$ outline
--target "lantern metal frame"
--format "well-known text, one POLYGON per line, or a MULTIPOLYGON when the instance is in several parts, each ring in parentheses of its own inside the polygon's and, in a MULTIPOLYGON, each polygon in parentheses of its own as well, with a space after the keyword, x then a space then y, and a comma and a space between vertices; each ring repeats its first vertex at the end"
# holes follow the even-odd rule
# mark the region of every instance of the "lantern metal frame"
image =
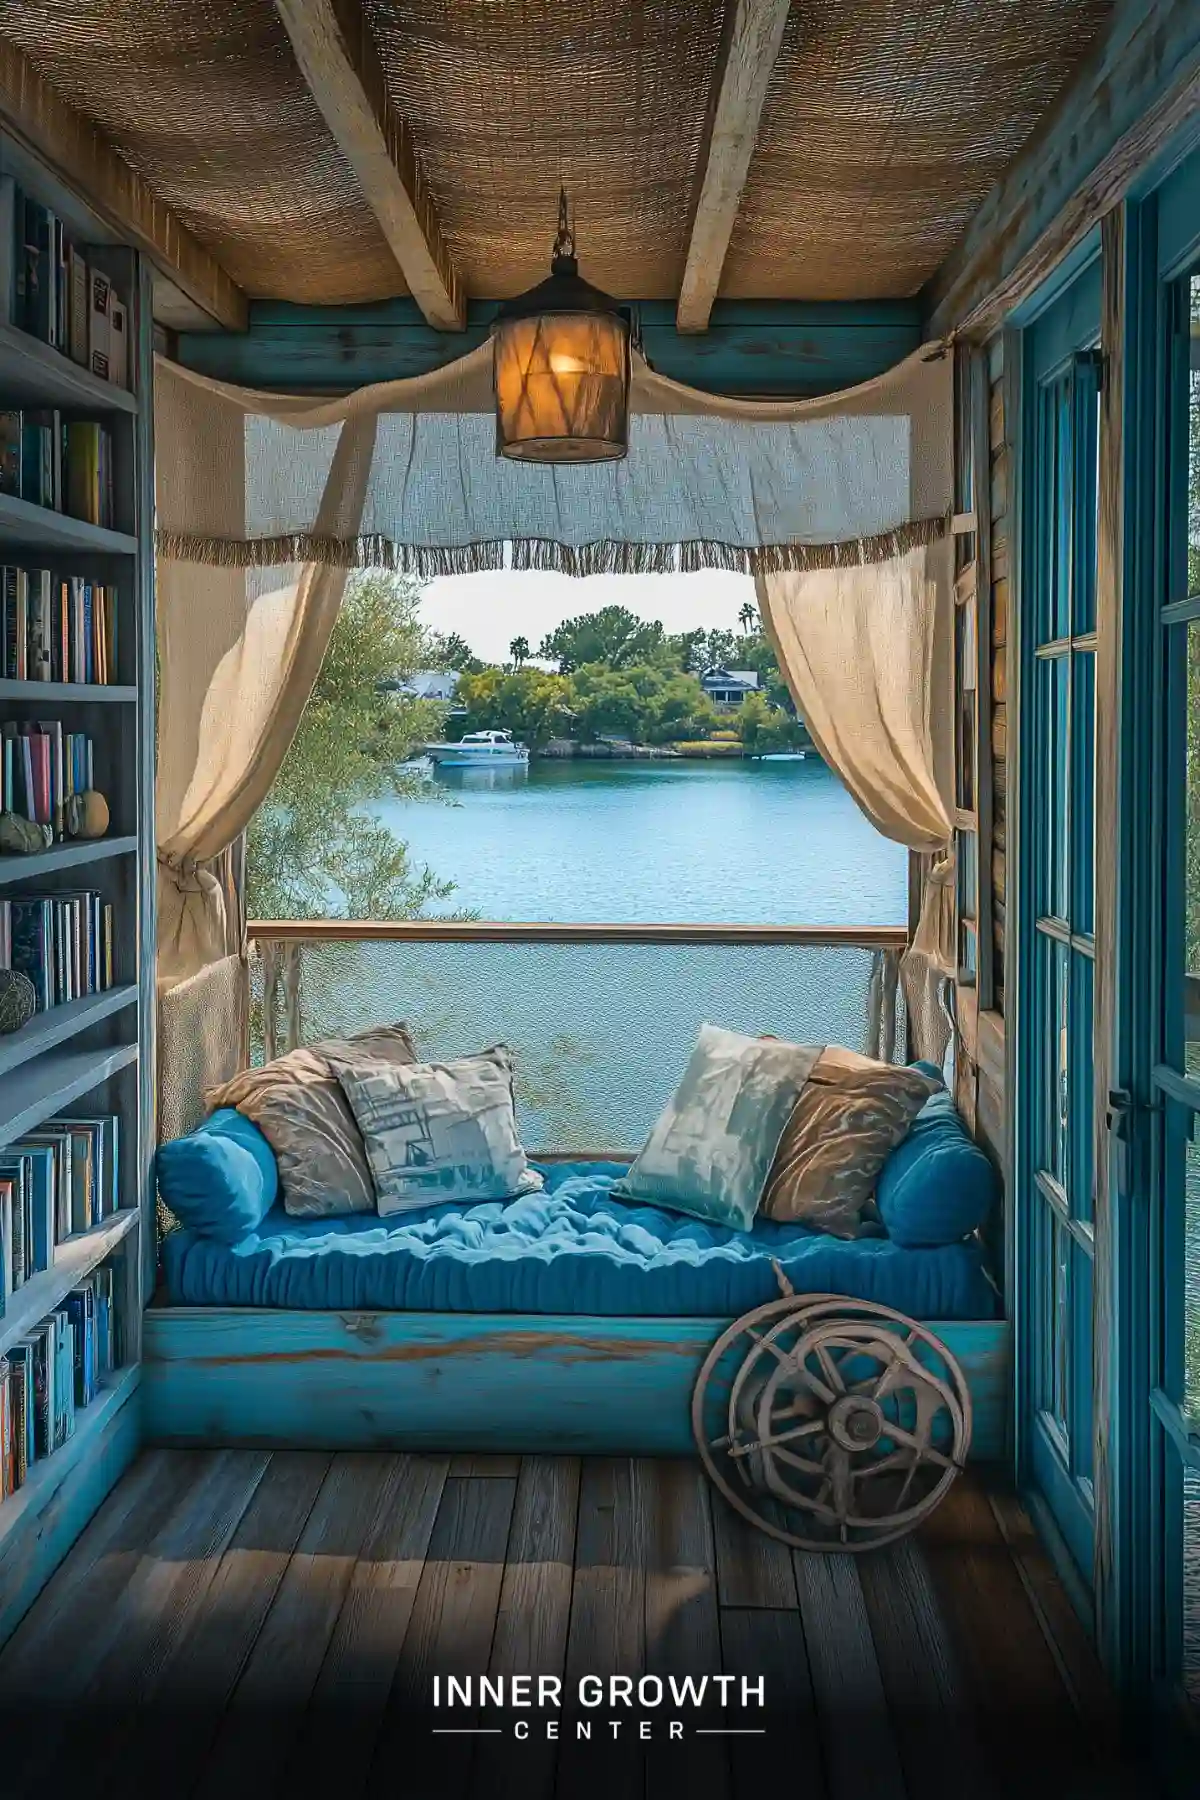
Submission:
POLYGON ((629 402, 632 370, 631 357, 635 327, 632 311, 579 275, 574 232, 565 191, 560 189, 558 228, 552 251, 551 274, 531 289, 502 303, 495 316, 492 328, 493 339, 505 325, 532 318, 579 317, 610 320, 620 325, 623 354, 620 372, 624 396, 624 435, 617 449, 617 440, 594 440, 597 447, 603 442, 604 448, 577 456, 539 457, 519 452, 504 443, 501 422, 501 400, 493 355, 493 390, 496 409, 497 454, 509 460, 558 466, 622 460, 628 453, 629 402))

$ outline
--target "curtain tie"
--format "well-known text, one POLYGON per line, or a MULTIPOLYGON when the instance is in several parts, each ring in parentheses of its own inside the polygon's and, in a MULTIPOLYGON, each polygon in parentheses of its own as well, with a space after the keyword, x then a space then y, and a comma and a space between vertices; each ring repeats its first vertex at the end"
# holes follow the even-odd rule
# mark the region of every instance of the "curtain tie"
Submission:
POLYGON ((167 872, 180 893, 202 893, 215 883, 215 877, 208 871, 202 868, 201 863, 193 856, 166 852, 160 849, 156 853, 158 866, 167 872))

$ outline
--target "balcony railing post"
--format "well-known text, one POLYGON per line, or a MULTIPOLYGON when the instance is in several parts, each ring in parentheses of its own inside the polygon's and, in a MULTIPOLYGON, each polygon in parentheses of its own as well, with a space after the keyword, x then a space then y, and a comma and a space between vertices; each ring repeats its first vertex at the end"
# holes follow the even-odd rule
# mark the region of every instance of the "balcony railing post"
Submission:
POLYGON ((296 941, 280 946, 282 953, 282 973, 285 1019, 286 1050, 290 1052, 298 1047, 302 1040, 301 998, 302 956, 303 946, 296 941))

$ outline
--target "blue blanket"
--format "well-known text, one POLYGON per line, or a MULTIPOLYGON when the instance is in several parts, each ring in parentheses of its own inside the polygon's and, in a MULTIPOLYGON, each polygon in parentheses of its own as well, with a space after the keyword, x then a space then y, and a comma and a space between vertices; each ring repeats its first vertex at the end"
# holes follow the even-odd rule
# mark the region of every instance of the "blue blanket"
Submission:
POLYGON ((432 1207, 384 1221, 372 1215, 297 1220, 275 1207, 254 1233, 229 1246, 181 1228, 164 1239, 162 1262, 172 1304, 322 1310, 414 1311, 664 1317, 733 1317, 780 1296, 772 1261, 780 1264, 797 1293, 832 1293, 871 1300, 926 1321, 992 1318, 998 1309, 976 1240, 930 1249, 905 1249, 883 1236, 843 1242, 798 1226, 759 1220, 749 1234, 719 1228, 660 1209, 618 1202, 610 1193, 623 1165, 575 1162, 544 1167, 545 1191, 507 1202, 432 1207))

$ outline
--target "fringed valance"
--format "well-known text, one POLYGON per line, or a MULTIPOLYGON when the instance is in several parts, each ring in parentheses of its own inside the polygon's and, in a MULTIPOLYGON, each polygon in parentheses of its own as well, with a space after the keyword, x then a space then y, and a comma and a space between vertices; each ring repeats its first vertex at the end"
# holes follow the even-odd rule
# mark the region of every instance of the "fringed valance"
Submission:
POLYGON ((929 346, 887 374, 845 393, 797 402, 738 401, 682 387, 633 358, 629 455, 622 462, 564 467, 518 464, 496 457, 490 345, 424 377, 369 387, 335 400, 263 394, 206 380, 162 361, 156 389, 159 556, 233 570, 310 565, 341 569, 377 567, 428 578, 502 568, 549 570, 575 576, 723 570, 755 576, 874 564, 934 542, 948 532, 949 357, 929 346))
POLYGON ((229 539, 159 530, 156 539, 158 557, 225 568, 277 567, 314 563, 347 570, 376 568, 426 579, 504 569, 555 572, 577 579, 605 574, 641 575, 722 571, 752 576, 864 566, 887 561, 940 540, 950 532, 951 518, 947 513, 872 535, 821 544, 791 543, 748 546, 703 539, 674 543, 633 543, 608 540, 575 547, 548 539, 491 540, 453 547, 404 545, 380 534, 341 539, 306 533, 249 539, 229 539))

